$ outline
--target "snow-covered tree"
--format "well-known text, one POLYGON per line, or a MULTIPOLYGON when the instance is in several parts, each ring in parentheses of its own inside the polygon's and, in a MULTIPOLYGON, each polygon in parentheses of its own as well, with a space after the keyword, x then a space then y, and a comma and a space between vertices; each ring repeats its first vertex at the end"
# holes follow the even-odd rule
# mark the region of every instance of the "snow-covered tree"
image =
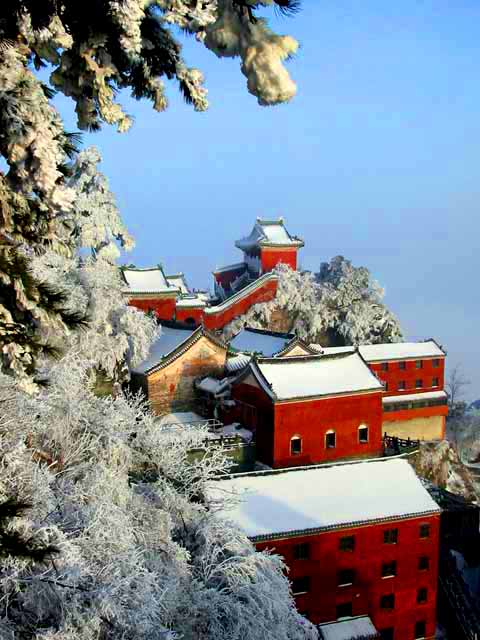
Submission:
POLYGON ((312 342, 318 341, 320 336, 329 334, 336 343, 354 345, 396 341, 401 339, 402 335, 397 319, 382 303, 383 290, 372 278, 370 272, 364 267, 355 267, 343 257, 337 256, 328 263, 322 264, 318 274, 296 271, 283 264, 279 264, 275 271, 278 276, 277 296, 272 301, 255 305, 244 315, 236 319, 224 329, 224 335, 228 338, 235 334, 245 325, 260 328, 269 328, 275 315, 279 310, 288 320, 288 330, 296 332, 302 339, 312 342))
POLYGON ((50 347, 39 336, 51 322, 71 324, 78 319, 68 317, 61 307, 61 291, 51 292, 32 279, 27 267, 31 256, 43 252, 47 246, 58 252, 72 250, 64 244, 62 217, 72 209, 75 194, 67 178, 66 165, 76 140, 65 132, 61 118, 52 103, 54 92, 39 79, 35 72, 48 64, 52 69, 49 82, 56 90, 73 99, 80 129, 96 130, 104 123, 118 126, 118 131, 126 131, 133 121, 117 100, 120 90, 128 89, 136 99, 149 99, 158 112, 167 108, 163 79, 176 80, 184 98, 200 112, 208 107, 201 71, 188 66, 181 55, 181 47, 173 32, 179 28, 191 34, 218 56, 240 56, 242 73, 247 77, 248 90, 256 96, 260 104, 269 105, 287 101, 295 95, 295 87, 282 62, 296 51, 297 43, 293 38, 272 33, 264 19, 254 16, 258 6, 274 6, 288 12, 298 6, 297 0, 115 0, 98 1, 3 0, 0 7, 0 156, 9 168, 6 176, 0 175, 0 342, 2 369, 21 373, 34 368, 36 356, 50 347))
POLYGON ((181 430, 159 424, 137 397, 97 398, 89 387, 88 366, 71 353, 52 369, 50 385, 32 397, 16 390, 13 379, 0 374, 0 403, 3 409, 0 430, 0 505, 11 499, 32 506, 9 524, 10 534, 28 542, 29 555, 13 554, 5 545, 0 548, 0 639, 39 640, 163 640, 179 638, 186 640, 314 640, 315 629, 297 613, 280 557, 256 552, 252 544, 217 511, 225 505, 209 502, 208 488, 225 470, 229 464, 221 448, 205 449, 205 434, 201 429, 181 430), (190 459, 190 449, 203 450, 205 455, 190 459))
POLYGON ((63 217, 64 234, 74 238, 76 250, 73 255, 59 254, 52 250, 47 251, 32 260, 32 273, 37 280, 48 284, 52 290, 63 290, 63 305, 68 311, 79 313, 87 319, 88 324, 82 330, 62 332, 60 327, 52 323, 43 337, 44 341, 57 346, 72 349, 91 364, 91 368, 104 372, 109 378, 122 379, 127 374, 128 368, 138 363, 146 357, 151 343, 158 334, 157 322, 139 311, 128 306, 122 294, 123 284, 116 260, 120 253, 118 245, 127 250, 133 247, 134 243, 122 221, 113 195, 109 188, 107 179, 99 170, 100 154, 93 146, 80 152, 71 170, 69 186, 75 193, 74 205, 69 214, 63 217))

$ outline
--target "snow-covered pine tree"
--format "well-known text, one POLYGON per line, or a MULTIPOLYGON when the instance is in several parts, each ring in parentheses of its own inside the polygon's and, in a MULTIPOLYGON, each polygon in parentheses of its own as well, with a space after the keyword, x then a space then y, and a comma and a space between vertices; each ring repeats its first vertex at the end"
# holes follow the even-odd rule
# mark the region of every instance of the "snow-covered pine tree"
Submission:
POLYGON ((4 552, 0 557, 0 639, 39 640, 241 640, 315 640, 315 628, 297 613, 280 557, 255 551, 250 541, 217 512, 226 505, 208 501, 208 487, 229 465, 221 448, 210 448, 207 455, 190 458, 190 449, 205 450, 205 430, 162 428, 137 398, 98 398, 89 387, 88 365, 71 354, 51 369, 50 385, 32 397, 16 390, 13 379, 0 374, 0 403, 3 412, 0 427, 0 504, 10 499, 33 506, 11 522, 8 531, 28 541, 30 549, 55 549, 59 552, 39 557, 4 552))
POLYGON ((282 330, 292 331, 308 342, 322 341, 325 335, 336 344, 354 345, 398 341, 403 337, 397 318, 382 303, 383 291, 366 267, 355 267, 347 260, 341 256, 337 256, 328 263, 323 263, 318 274, 291 270, 287 265, 279 264, 275 270, 279 278, 276 297, 272 301, 255 305, 244 315, 236 319, 224 328, 224 337, 229 338, 235 334, 245 325, 260 328, 271 328, 275 314, 280 311, 289 326, 283 326, 282 330))
POLYGON ((110 190, 107 179, 97 168, 101 158, 97 148, 90 147, 79 153, 71 169, 68 185, 75 194, 73 209, 62 220, 69 244, 74 238, 75 252, 71 255, 59 254, 52 250, 47 251, 32 260, 32 273, 37 280, 46 283, 54 290, 62 289, 65 307, 72 312, 76 312, 87 318, 89 324, 81 330, 65 333, 58 329, 46 335, 44 340, 63 349, 73 349, 76 354, 90 363, 92 369, 116 381, 124 381, 130 367, 138 363, 146 357, 151 343, 159 333, 155 320, 127 305, 122 293, 123 283, 116 261, 120 254, 117 244, 126 251, 135 245, 122 221, 113 194, 110 190))
POLYGON ((73 99, 80 129, 96 130, 104 123, 116 125, 119 131, 127 131, 132 121, 117 102, 118 90, 129 89, 135 98, 151 100, 155 109, 162 112, 167 106, 163 78, 176 80, 185 99, 201 112, 208 107, 201 71, 187 66, 181 55, 181 47, 173 34, 176 27, 190 33, 218 56, 239 56, 242 60, 241 68, 248 81, 248 88, 264 106, 287 101, 295 95, 295 86, 281 62, 297 51, 297 43, 293 38, 272 33, 264 19, 257 19, 254 12, 258 6, 274 6, 288 12, 298 7, 297 0, 117 0, 96 1, 3 0, 0 7, 0 156, 8 166, 8 172, 0 178, 0 343, 3 369, 17 374, 34 369, 36 355, 48 347, 37 335, 52 323, 76 321, 61 312, 61 292, 49 292, 33 280, 27 270, 31 254, 43 251, 46 243, 57 252, 62 249, 61 218, 72 206, 74 194, 65 177, 65 167, 72 140, 65 132, 59 115, 52 105, 53 92, 41 82, 35 71, 47 65, 53 67, 50 82, 54 89, 73 99), (14 200, 16 214, 8 213, 14 200))

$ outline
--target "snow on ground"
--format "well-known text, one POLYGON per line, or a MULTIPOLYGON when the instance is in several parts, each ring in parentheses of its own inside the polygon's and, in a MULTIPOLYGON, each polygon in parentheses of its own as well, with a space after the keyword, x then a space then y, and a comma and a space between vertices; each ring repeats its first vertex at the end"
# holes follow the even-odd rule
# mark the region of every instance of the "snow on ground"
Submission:
POLYGON ((440 509, 426 490, 407 461, 399 459, 376 460, 268 473, 242 474, 212 484, 208 492, 213 501, 226 493, 238 495, 239 499, 223 516, 233 521, 250 537, 290 532, 291 531, 333 527, 353 523, 366 522, 380 518, 385 519, 428 513, 438 513, 440 509))
POLYGON ((179 412, 175 413, 172 413, 161 417, 159 421, 160 425, 173 424, 189 424, 195 422, 202 422, 206 423, 207 419, 194 412, 179 412))
POLYGON ((272 390, 276 395, 278 399, 319 396, 367 390, 383 390, 382 384, 370 370, 358 354, 354 353, 332 357, 314 357, 309 359, 289 358, 279 358, 274 361, 265 362, 259 361, 256 365, 264 377, 272 386, 272 390))

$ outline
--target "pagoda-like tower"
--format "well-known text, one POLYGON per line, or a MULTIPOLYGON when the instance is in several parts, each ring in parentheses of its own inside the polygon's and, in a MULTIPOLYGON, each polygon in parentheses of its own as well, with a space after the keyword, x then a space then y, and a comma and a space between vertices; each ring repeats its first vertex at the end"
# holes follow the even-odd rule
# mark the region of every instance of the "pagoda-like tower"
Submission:
POLYGON ((305 245, 303 240, 290 234, 285 227, 283 217, 276 220, 265 220, 257 218, 250 235, 235 242, 236 246, 244 252, 244 261, 247 266, 250 276, 257 277, 275 268, 277 264, 282 263, 286 264, 296 271, 297 267, 297 258, 298 250, 305 245))

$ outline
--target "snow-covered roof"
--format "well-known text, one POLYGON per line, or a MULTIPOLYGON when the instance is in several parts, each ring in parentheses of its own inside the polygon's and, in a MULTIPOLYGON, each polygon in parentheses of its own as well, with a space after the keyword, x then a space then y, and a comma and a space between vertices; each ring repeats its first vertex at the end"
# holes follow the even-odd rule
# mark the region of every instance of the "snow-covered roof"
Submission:
POLYGON ((291 334, 283 334, 264 330, 245 327, 230 341, 229 346, 238 351, 250 353, 260 353, 265 356, 269 357, 284 349, 294 336, 291 334))
POLYGON ((233 357, 227 358, 225 369, 227 373, 237 373, 242 370, 248 365, 251 360, 251 356, 243 354, 238 355, 233 357))
POLYGON ((179 274, 166 275, 166 279, 169 285, 175 288, 178 288, 182 294, 186 294, 190 293, 190 288, 189 290, 188 284, 185 277, 183 273, 177 273, 179 274))
POLYGON ((337 346, 335 347, 327 347, 321 348, 322 351, 324 355, 332 355, 344 353, 351 353, 355 351, 357 347, 351 346, 337 346))
POLYGON ((188 294, 190 295, 185 295, 178 299, 176 303, 176 307, 184 308, 195 307, 205 307, 207 303, 206 302, 205 298, 194 294, 188 294))
POLYGON ((357 640, 359 637, 363 640, 372 640, 380 638, 379 633, 368 616, 360 616, 347 619, 321 624, 317 626, 320 633, 320 640, 357 640))
POLYGON ((438 400, 447 400, 447 393, 443 390, 441 391, 425 392, 419 393, 390 396, 384 397, 382 400, 383 404, 391 404, 401 402, 413 402, 417 401, 438 400))
POLYGON ((228 377, 221 380, 208 376, 197 382, 195 386, 199 389, 205 392, 210 393, 215 395, 223 392, 229 385, 233 379, 228 377))
POLYGON ((366 391, 380 391, 384 389, 382 384, 356 352, 331 356, 300 356, 264 359, 260 358, 250 364, 250 369, 264 389, 273 399, 280 400, 326 396, 342 394, 349 394, 366 391))
POLYGON ((264 220, 257 218, 256 222, 249 236, 236 241, 235 245, 242 250, 248 250, 255 247, 264 246, 293 247, 301 247, 305 244, 300 238, 290 235, 285 227, 283 217, 276 220, 264 220))
POLYGON ((213 315, 230 308, 237 302, 242 299, 249 297, 252 292, 263 287, 267 281, 278 281, 278 276, 273 272, 267 272, 234 294, 229 297, 220 304, 205 308, 205 314, 213 315))
POLYGON ((375 460, 237 475, 211 484, 208 491, 209 497, 212 501, 232 494, 238 497, 229 508, 222 512, 222 517, 231 520, 248 536, 256 540, 273 538, 297 536, 302 532, 314 533, 368 522, 396 520, 441 512, 439 507, 422 484, 409 463, 403 459, 384 458, 375 460))
POLYGON ((160 265, 158 267, 141 269, 135 268, 123 268, 122 272, 126 285, 125 293, 170 293, 174 294, 178 292, 178 288, 170 285, 160 265))
POLYGON ((239 262, 241 263, 236 263, 217 268, 212 273, 217 274, 231 271, 235 271, 246 270, 247 266, 244 262, 239 262))
POLYGON ((444 357, 445 353, 434 340, 430 340, 422 342, 407 342, 366 345, 359 346, 359 350, 363 358, 369 362, 406 359, 416 359, 432 357, 435 358, 444 357))
POLYGON ((196 330, 188 328, 178 328, 162 327, 161 336, 151 345, 148 357, 133 369, 133 373, 146 373, 160 363, 172 353, 178 349, 185 341, 189 339, 196 330))
POLYGON ((206 424, 208 423, 208 419, 204 418, 198 414, 194 412, 175 412, 177 413, 172 413, 162 416, 159 420, 160 425, 175 424, 183 424, 187 425, 189 424, 203 422, 206 424))

